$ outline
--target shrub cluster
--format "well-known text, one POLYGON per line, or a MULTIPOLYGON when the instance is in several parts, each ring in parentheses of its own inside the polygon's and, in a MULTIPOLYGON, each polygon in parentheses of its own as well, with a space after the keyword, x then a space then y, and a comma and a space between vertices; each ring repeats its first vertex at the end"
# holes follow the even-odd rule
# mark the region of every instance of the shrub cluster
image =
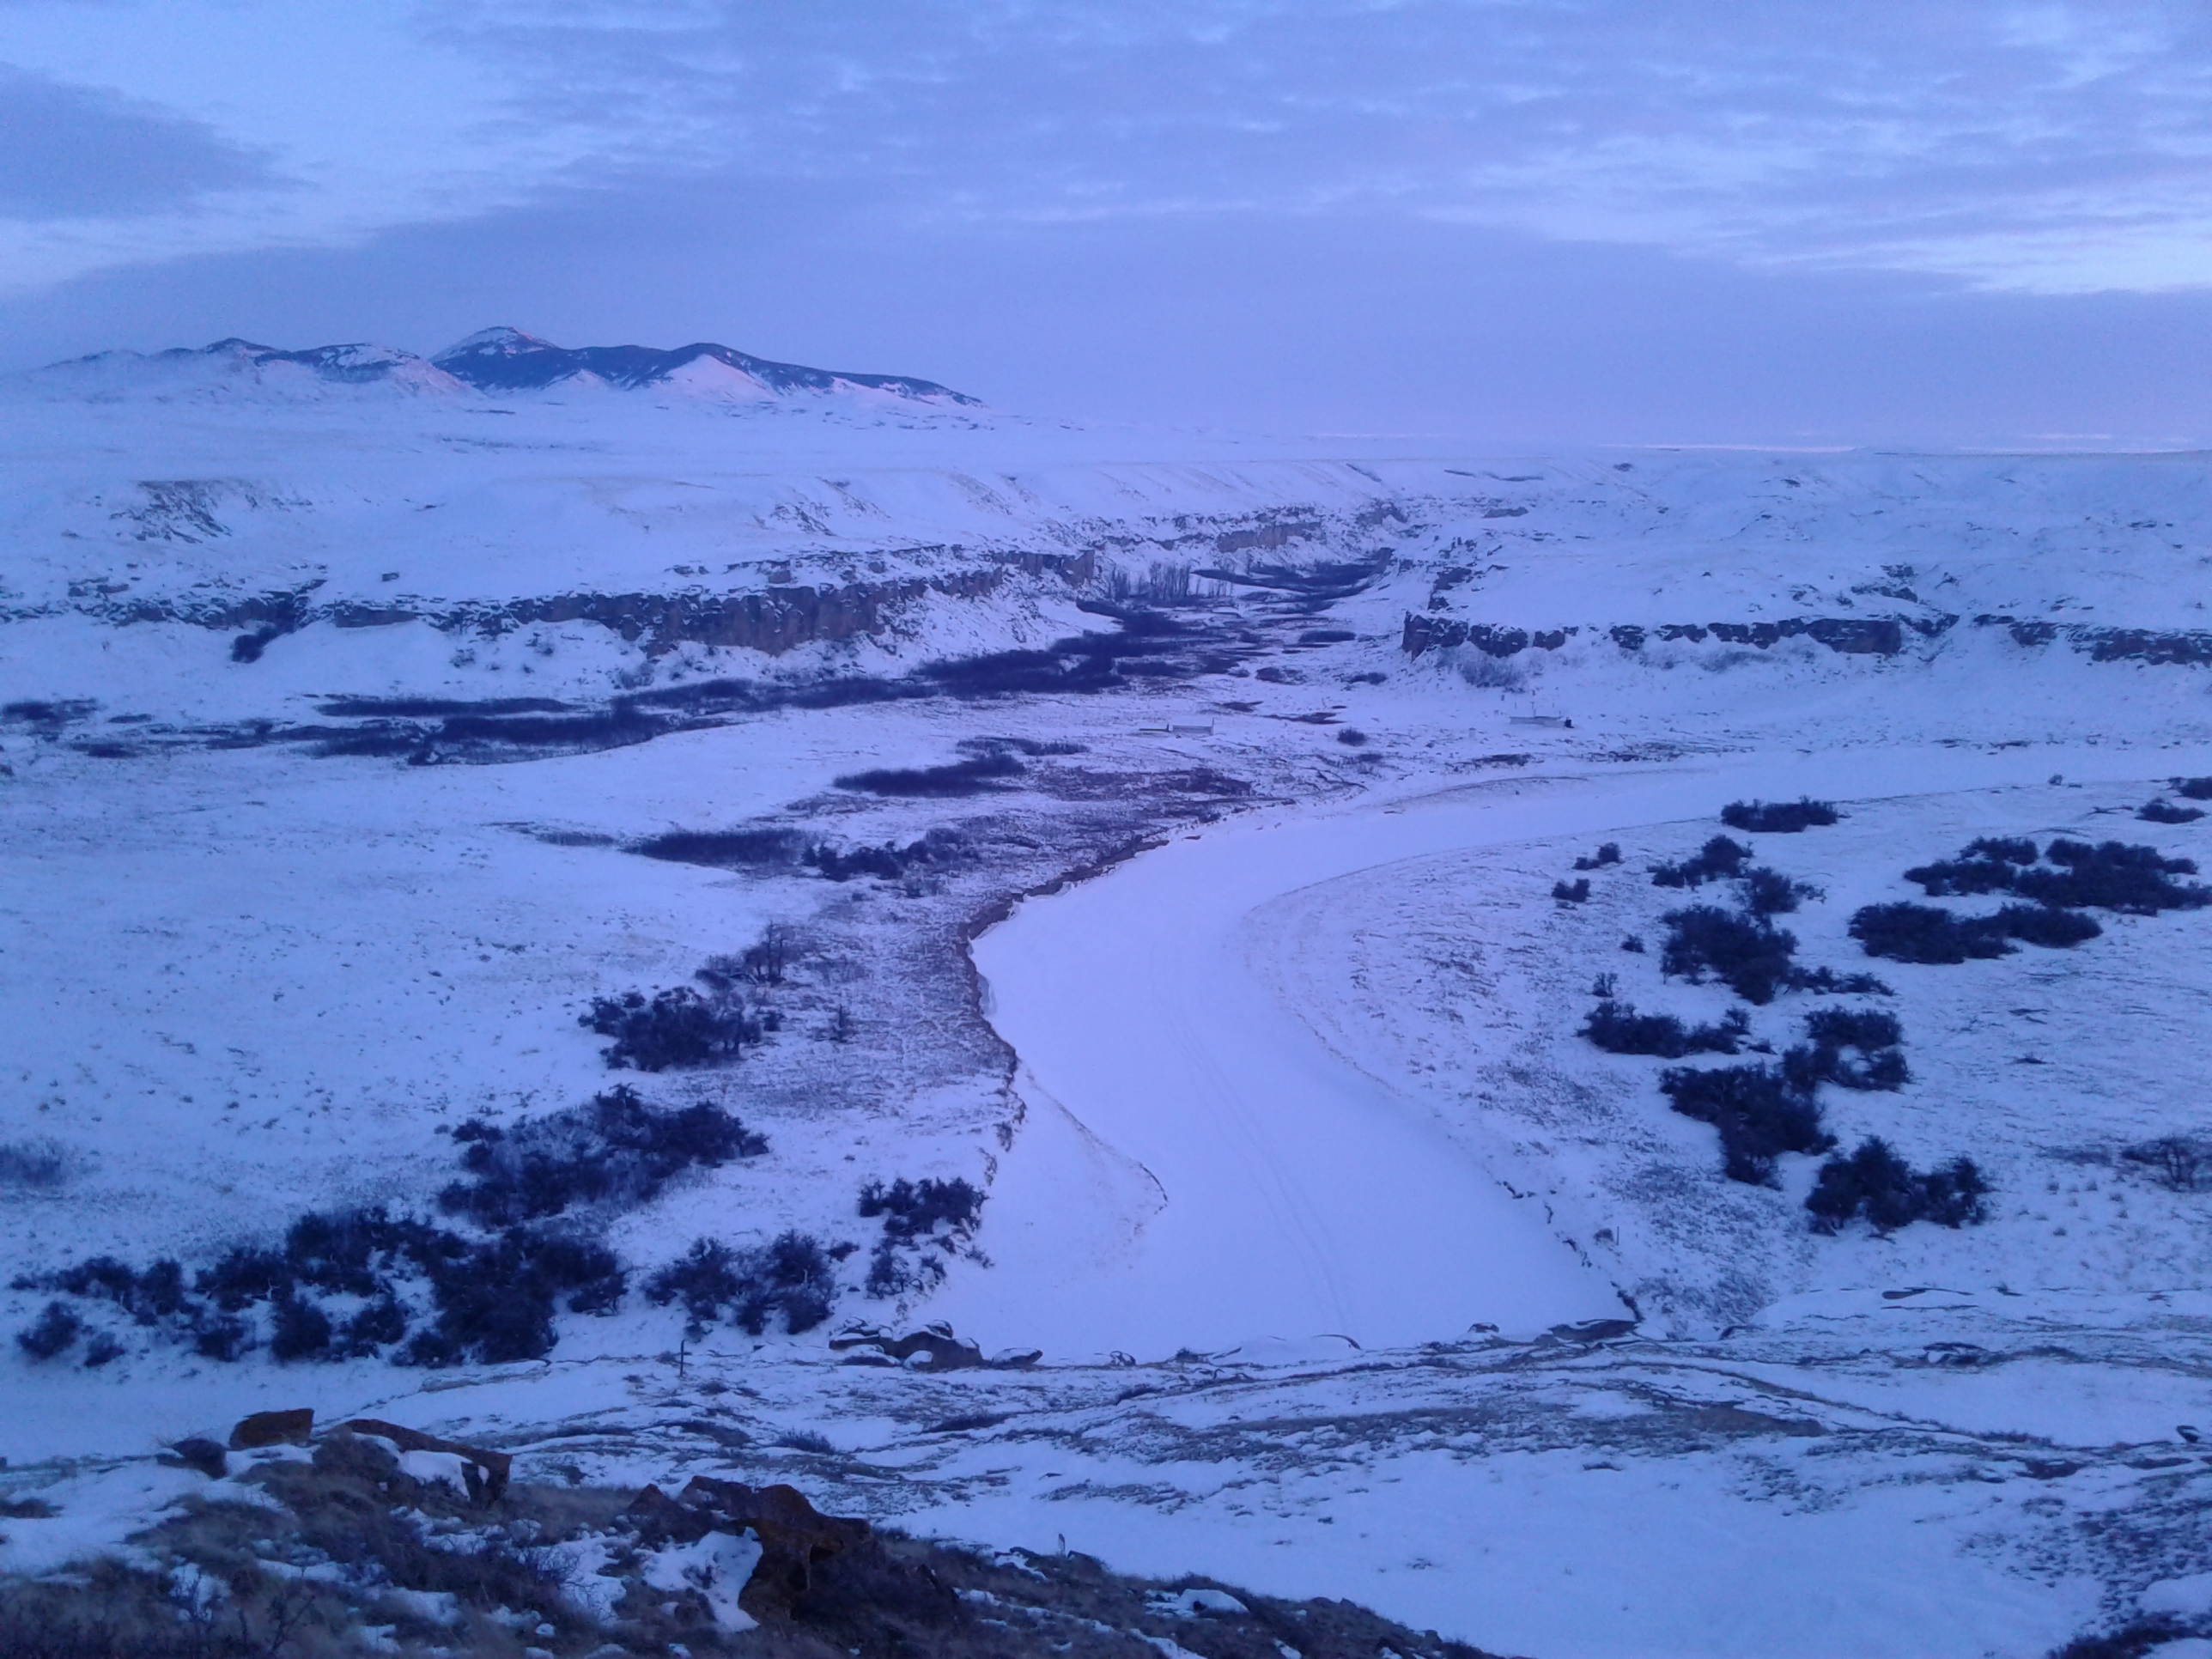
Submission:
POLYGON ((1713 905, 1699 904, 1667 913, 1662 919, 1670 929, 1662 951, 1662 973, 1698 982, 1710 975, 1725 981, 1738 995, 1757 1006, 1771 1003, 1778 991, 1791 984, 1796 938, 1759 917, 1731 912, 1713 905))
POLYGON ((823 843, 807 850, 802 860, 831 880, 843 882, 862 875, 893 880, 903 878, 915 865, 950 868, 969 861, 972 854, 966 841, 953 830, 938 827, 903 848, 888 842, 879 847, 861 847, 842 851, 823 843))
POLYGON ((2019 874, 2015 863, 2033 863, 2035 855, 2030 842, 2028 859, 2014 861, 1988 856, 1968 855, 1910 868, 1904 872, 1906 879, 1920 884, 1928 896, 1960 896, 2011 891, 2019 874))
MULTIPOLYGON (((681 1170, 763 1153, 767 1143, 733 1116, 709 1104, 665 1112, 647 1107, 629 1088, 617 1087, 582 1107, 502 1130, 473 1119, 454 1131, 469 1178, 449 1185, 440 1198, 444 1211, 482 1224, 490 1235, 473 1237, 382 1208, 307 1213, 293 1223, 280 1246, 237 1245, 192 1275, 171 1258, 139 1271, 111 1256, 97 1256, 42 1279, 18 1279, 15 1285, 108 1304, 141 1327, 165 1329, 211 1359, 231 1360, 263 1346, 280 1363, 386 1355, 395 1363, 430 1366, 539 1358, 554 1346, 556 1307, 586 1314, 612 1313, 625 1294, 625 1273, 605 1245, 587 1230, 543 1224, 575 1206, 647 1201, 681 1170)), ((72 1346, 83 1328, 76 1313, 56 1302, 70 1322, 44 1318, 20 1335, 26 1352, 49 1358, 72 1346)), ((86 1364, 121 1352, 110 1337, 95 1334, 86 1364)))
POLYGON ((2198 1187, 2200 1173, 2212 1173, 2212 1142, 2191 1136, 2174 1135, 2160 1138, 2122 1149, 2119 1156, 2125 1161, 2155 1167, 2165 1185, 2176 1191, 2193 1191, 2198 1187))
POLYGON ((1802 797, 1795 802, 1735 801, 1723 809, 1720 818, 1729 827, 1753 833, 1799 833, 1809 827, 1833 825, 1840 816, 1832 803, 1802 797))
MULTIPOLYGON (((180 1263, 166 1259, 139 1273, 112 1257, 96 1257, 42 1279, 17 1279, 16 1289, 42 1288, 111 1304, 143 1327, 165 1327, 209 1358, 230 1362, 264 1343, 278 1361, 336 1360, 387 1352, 393 1363, 432 1365, 541 1358, 553 1347, 556 1299, 580 1313, 611 1313, 626 1288, 623 1270, 602 1243, 578 1233, 519 1227, 490 1239, 475 1240, 377 1208, 304 1215, 293 1224, 280 1249, 239 1245, 193 1276, 189 1291, 180 1263)), ((81 1328, 44 1318, 22 1336, 58 1345, 45 1358, 66 1349, 81 1328)))
POLYGON ((657 860, 720 867, 786 866, 798 861, 805 846, 798 832, 788 829, 768 828, 731 831, 672 831, 634 843, 631 851, 657 860))
POLYGON ((872 1297, 896 1296, 923 1282, 942 1279, 945 1270, 941 1259, 921 1255, 911 1264, 901 1256, 902 1250, 918 1251, 930 1243, 949 1255, 973 1237, 986 1194, 963 1178, 909 1180, 901 1176, 889 1186, 872 1181, 862 1188, 858 1211, 862 1218, 882 1218, 883 1236, 872 1255, 866 1288, 872 1297))
MULTIPOLYGON (((2201 908, 2212 902, 2212 890, 2199 884, 2177 884, 2172 876, 2197 874, 2197 865, 2188 859, 2164 857, 2154 848, 2109 840, 2095 845, 2063 837, 2052 840, 2044 855, 2051 868, 2039 867, 2033 841, 1978 839, 1957 859, 1914 867, 1905 873, 1932 897, 2008 892, 2062 908, 2099 908, 2150 915, 2164 909, 2201 908)), ((2148 806, 2140 816, 2157 817, 2148 806)))
POLYGON ((1881 1139, 1869 1137, 1848 1156, 1831 1158, 1822 1167, 1807 1204, 1815 1231, 1833 1235, 1855 1218, 1863 1217, 1877 1232, 1885 1234, 1923 1219, 1954 1228, 1985 1220, 1987 1183, 1972 1160, 1962 1156, 1936 1170, 1917 1173, 1881 1139))
POLYGON ((1554 884, 1551 895, 1554 900, 1577 903, 1584 902, 1589 897, 1590 884, 1587 877, 1582 877, 1571 883, 1563 879, 1554 884))
POLYGON ((1027 769, 1012 754, 1002 751, 945 764, 920 769, 878 769, 836 777, 836 788, 889 797, 967 797, 1000 787, 1000 781, 1020 775, 1027 769))
POLYGON ((2207 816, 2203 809, 2179 806, 2160 797, 2148 802, 2138 810, 2136 816, 2140 820, 2166 824, 2179 824, 2197 821, 2207 816))
POLYGON ((560 1214, 572 1206, 614 1202, 630 1208, 653 1199, 675 1176, 693 1166, 711 1168, 767 1152, 767 1141, 724 1109, 704 1103, 671 1111, 649 1108, 626 1085, 601 1094, 586 1106, 532 1120, 507 1131, 475 1119, 456 1127, 453 1139, 467 1146, 461 1160, 472 1178, 448 1185, 440 1195, 441 1208, 495 1228, 560 1214))
POLYGON ((1711 837, 1695 856, 1675 863, 1658 865, 1652 869, 1652 884, 1666 887, 1694 888, 1709 880, 1732 878, 1741 875, 1752 850, 1726 836, 1711 837))
POLYGON ((2059 870, 2033 869, 2021 872, 2014 889, 2024 896, 2055 906, 2100 908, 2145 915, 2172 908, 2198 908, 2212 903, 2212 889, 2197 883, 2180 884, 2171 879, 2175 875, 2196 875, 2198 866, 2185 858, 2165 858, 2154 848, 2109 840, 2095 845, 2060 838, 2051 842, 2045 857, 2059 870))
POLYGON ((1617 842, 1607 842, 1601 845, 1594 856, 1577 856, 1572 867, 1577 871, 1592 870, 1619 864, 1622 861, 1621 849, 1617 842))
POLYGON ((679 1301, 690 1316, 689 1333, 696 1340, 725 1317, 751 1335, 762 1335, 772 1317, 781 1313, 786 1331, 795 1335, 817 1326, 828 1317, 836 1295, 832 1261, 854 1248, 848 1245, 827 1250, 815 1237, 789 1230, 765 1246, 740 1251, 714 1239, 696 1239, 685 1256, 649 1277, 644 1287, 647 1298, 657 1306, 679 1301))
POLYGON ((1885 1012, 1832 1006, 1810 1012, 1804 1023, 1811 1044, 1791 1048, 1784 1057, 1784 1069, 1808 1083, 1827 1082, 1852 1090, 1895 1091, 1911 1079, 1901 1049, 1902 1034, 1897 1018, 1885 1012))
POLYGON ((30 1190, 48 1190, 62 1186, 70 1173, 70 1155, 58 1141, 46 1139, 0 1143, 0 1184, 30 1190))
POLYGON ((2187 799, 2197 800, 2212 800, 2212 776, 2178 777, 2168 780, 2172 792, 2187 799))
POLYGON ((649 999, 635 989, 617 997, 596 997, 578 1023, 613 1042, 603 1053, 609 1067, 655 1073, 672 1068, 699 1068, 736 1060, 747 1044, 757 1045, 781 1024, 775 1010, 752 1007, 732 988, 711 988, 705 994, 687 986, 664 989, 649 999))
POLYGON ((56 1300, 49 1303, 39 1318, 30 1326, 16 1334, 16 1341, 22 1351, 34 1360, 49 1360, 59 1355, 75 1343, 82 1328, 82 1320, 66 1304, 56 1300))
POLYGON ((1784 1068, 1756 1063, 1719 1068, 1672 1067, 1662 1074, 1660 1086, 1676 1112, 1713 1125, 1720 1133, 1727 1178, 1751 1184, 1772 1184, 1778 1156, 1786 1152, 1816 1152, 1829 1150, 1835 1142, 1823 1129, 1818 1104, 1810 1088, 1790 1078, 1784 1068))
POLYGON ((1741 1009, 1730 1009, 1719 1024, 1686 1027, 1681 1020, 1671 1015, 1638 1013, 1632 1005, 1607 998, 1595 1005, 1580 1034, 1607 1053, 1678 1059, 1702 1052, 1734 1055, 1748 1033, 1748 1018, 1741 1009))
POLYGON ((2065 948, 2098 936, 2103 930, 2094 921, 2070 911, 2039 905, 2012 904, 1986 916, 1961 916, 1939 907, 1899 902, 1864 907, 1853 915, 1847 929, 1870 956, 1923 964, 1956 964, 1970 959, 1989 959, 2011 953, 2014 939, 2049 948, 2065 948))
POLYGON ((1796 911, 1803 900, 1824 897, 1823 890, 1813 884, 1792 879, 1769 866, 1756 866, 1747 871, 1741 879, 1744 904, 1751 914, 1760 918, 1796 911))
POLYGON ((744 982, 769 987, 785 982, 795 950, 790 928, 773 923, 764 930, 761 939, 741 953, 716 955, 709 959, 693 976, 718 994, 732 993, 744 982))

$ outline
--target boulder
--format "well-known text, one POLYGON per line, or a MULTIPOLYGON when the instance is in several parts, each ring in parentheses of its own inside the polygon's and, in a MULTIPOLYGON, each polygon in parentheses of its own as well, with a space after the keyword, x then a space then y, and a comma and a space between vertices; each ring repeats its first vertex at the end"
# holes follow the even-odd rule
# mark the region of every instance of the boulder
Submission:
POLYGON ((177 1442, 169 1447, 167 1461, 199 1472, 212 1479, 221 1479, 227 1474, 228 1453, 223 1445, 211 1439, 196 1437, 177 1442))
POLYGON ((695 1476, 682 1493, 684 1504, 711 1516, 722 1527, 751 1532, 763 1552, 740 1599, 746 1612, 756 1617, 788 1617, 794 1601, 809 1589, 813 1567, 828 1559, 866 1543, 872 1532, 866 1520, 822 1516, 801 1493, 786 1484, 755 1488, 741 1483, 695 1476))
POLYGON ((401 1425, 379 1419, 362 1419, 349 1421, 342 1426, 356 1434, 378 1437, 391 1441, 403 1451, 442 1454, 459 1457, 471 1500, 482 1504, 495 1501, 506 1490, 511 1475, 512 1458, 510 1454, 448 1441, 401 1425))
POLYGON ((230 1450, 252 1449, 281 1444, 306 1445, 313 1434, 313 1412, 310 1407, 298 1409, 258 1412, 241 1419, 232 1431, 228 1443, 230 1450))
POLYGON ((938 1322, 900 1336, 874 1327, 851 1327, 830 1340, 832 1351, 853 1352, 853 1358, 886 1360, 915 1370, 948 1370, 983 1367, 987 1363, 977 1344, 956 1336, 948 1325, 938 1322))

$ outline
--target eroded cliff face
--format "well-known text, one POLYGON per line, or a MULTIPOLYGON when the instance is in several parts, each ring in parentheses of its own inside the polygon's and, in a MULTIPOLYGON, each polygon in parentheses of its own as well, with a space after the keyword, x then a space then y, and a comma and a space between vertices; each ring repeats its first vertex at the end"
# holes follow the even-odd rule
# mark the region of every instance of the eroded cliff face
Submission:
POLYGON ((569 591, 500 599, 319 599, 325 583, 313 580, 296 589, 246 594, 191 592, 165 599, 118 598, 116 591, 92 584, 73 594, 67 609, 112 624, 179 623, 235 634, 234 659, 252 661, 270 641, 321 622, 352 630, 425 622, 444 632, 495 636, 524 626, 581 622, 598 624, 653 656, 690 644, 757 651, 773 658, 805 645, 878 635, 892 624, 902 609, 933 593, 963 600, 997 594, 1011 579, 1026 575, 1078 591, 1096 578, 1097 557, 1088 552, 990 555, 966 568, 937 573, 832 584, 772 583, 765 587, 717 593, 696 586, 622 592, 569 591))
MULTIPOLYGON (((1962 620, 1953 614, 1883 617, 1791 617, 1775 621, 1656 624, 1615 623, 1601 630, 1624 652, 1638 652, 1650 641, 1703 643, 1708 640, 1765 650, 1784 641, 1802 636, 1845 655, 1894 656, 1913 639, 1935 640, 1950 632, 1962 620)), ((1975 628, 2003 628, 2021 647, 2040 647, 2059 642, 2098 663, 2135 661, 2157 665, 2212 665, 2212 631, 2108 627, 2019 620, 2008 616, 1984 614, 1970 619, 1975 628)), ((1400 648, 1416 659, 1429 650, 1466 646, 1501 659, 1529 650, 1555 651, 1587 629, 1579 625, 1531 629, 1407 612, 1403 620, 1400 648)))

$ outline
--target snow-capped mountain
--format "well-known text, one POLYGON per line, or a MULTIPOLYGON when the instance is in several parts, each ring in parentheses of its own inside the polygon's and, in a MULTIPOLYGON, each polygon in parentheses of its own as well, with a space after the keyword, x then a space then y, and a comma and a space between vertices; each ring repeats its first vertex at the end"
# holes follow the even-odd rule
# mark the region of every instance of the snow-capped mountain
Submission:
POLYGON ((430 361, 435 368, 486 392, 537 391, 582 380, 626 390, 660 388, 708 397, 767 399, 799 394, 872 393, 900 398, 979 407, 981 401, 928 380, 895 375, 841 373, 762 359, 714 343, 695 343, 668 350, 634 345, 563 348, 509 326, 483 330, 446 349, 430 361))
POLYGON ((481 330, 428 358, 397 348, 361 342, 289 350, 232 337, 202 348, 176 348, 149 354, 113 349, 57 363, 15 378, 15 390, 49 398, 216 398, 244 396, 291 401, 331 401, 366 391, 468 399, 598 389, 652 392, 714 404, 902 405, 980 410, 981 400, 931 381, 900 375, 837 372, 763 359, 713 343, 696 343, 671 349, 629 345, 564 348, 509 326, 481 330))
POLYGON ((49 400, 222 400, 246 396, 258 400, 314 401, 374 392, 468 397, 473 389, 415 354, 379 344, 356 343, 292 350, 231 337, 202 348, 174 348, 153 353, 114 349, 63 362, 15 376, 3 389, 49 400))

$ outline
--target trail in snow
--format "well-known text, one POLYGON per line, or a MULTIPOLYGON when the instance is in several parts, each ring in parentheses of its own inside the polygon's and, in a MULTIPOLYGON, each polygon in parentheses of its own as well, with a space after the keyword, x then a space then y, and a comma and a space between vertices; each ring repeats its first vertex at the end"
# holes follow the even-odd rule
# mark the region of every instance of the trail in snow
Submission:
POLYGON ((1517 1199, 1484 1168, 1480 1148, 1449 1135, 1426 1107, 1338 1056, 1273 989, 1251 955, 1267 938, 1251 921, 1275 896, 1398 861, 1451 851, 1680 820, 1711 822, 1720 805, 1739 795, 1820 793, 1844 801, 2039 781, 2058 764, 2075 776, 2139 775, 2145 757, 2048 749, 1978 756, 1942 750, 1902 750, 1855 757, 1733 758, 1601 776, 1523 776, 1316 817, 1245 819, 1146 854, 1105 878, 1021 908, 975 945, 995 1026, 1017 1050, 1030 1117, 992 1190, 984 1241, 996 1266, 960 1274, 930 1309, 988 1343, 1037 1344, 1059 1358, 1121 1351, 1143 1359, 1270 1338, 1295 1342, 1332 1334, 1374 1348, 1454 1339, 1484 1323, 1510 1335, 1626 1311, 1611 1285, 1550 1231, 1540 1194, 1517 1199))

